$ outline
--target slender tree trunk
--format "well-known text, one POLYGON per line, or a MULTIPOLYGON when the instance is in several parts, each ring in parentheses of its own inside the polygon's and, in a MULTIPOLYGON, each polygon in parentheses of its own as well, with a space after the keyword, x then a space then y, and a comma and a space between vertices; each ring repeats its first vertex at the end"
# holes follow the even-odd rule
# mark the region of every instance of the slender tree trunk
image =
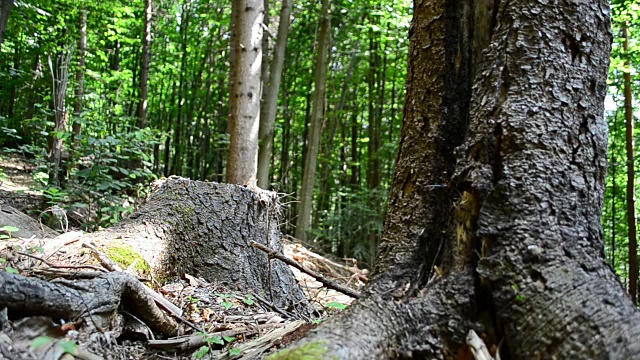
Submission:
POLYGON ((152 7, 152 0, 145 0, 144 7, 144 13, 145 15, 142 48, 141 69, 140 74, 140 88, 138 105, 137 109, 138 123, 138 128, 142 129, 146 127, 148 103, 148 88, 149 68, 151 53, 151 29, 152 7))
POLYGON ((617 193, 618 191, 616 179, 618 163, 617 165, 616 141, 615 141, 618 135, 618 120, 620 108, 617 108, 613 118, 613 124, 609 137, 612 139, 611 146, 608 150, 610 157, 609 163, 611 168, 611 174, 610 176, 612 184, 611 191, 611 210, 610 208, 611 216, 611 254, 610 263, 615 273, 616 271, 616 238, 617 234, 616 229, 617 224, 616 220, 617 210, 617 193))
MULTIPOLYGON (((637 304, 638 272, 638 263, 636 225, 635 196, 635 192, 634 131, 634 126, 631 81, 631 73, 625 70, 624 75, 624 105, 625 109, 626 141, 627 175, 627 217, 629 237, 628 241, 629 261, 629 285, 628 289, 633 302, 637 304)), ((628 53, 629 49, 629 39, 627 26, 625 25, 622 30, 624 39, 623 46, 627 59, 625 62, 626 67, 630 68, 631 64, 628 53)))
MULTIPOLYGON (((10 88, 9 102, 7 112, 6 112, 9 117, 13 117, 14 113, 15 106, 17 93, 17 85, 15 81, 12 81, 10 88)), ((14 50, 13 65, 13 73, 17 73, 19 72, 21 56, 20 51, 20 46, 16 46, 14 50)))
POLYGON ((351 171, 350 184, 353 191, 359 188, 360 180, 361 176, 360 171, 359 159, 360 157, 359 144, 358 146, 360 127, 358 123, 358 103, 356 100, 354 103, 354 108, 351 115, 351 124, 350 151, 351 171))
POLYGON ((260 125, 259 136, 260 143, 258 161, 258 186, 267 190, 270 186, 270 162, 273 149, 274 126, 277 112, 278 96, 284 63, 291 13, 291 0, 283 0, 278 28, 278 33, 274 50, 274 55, 270 72, 269 81, 265 93, 260 125))
POLYGON ((230 110, 229 120, 230 140, 227 162, 227 182, 238 184, 255 184, 257 172, 258 144, 258 137, 260 118, 261 62, 262 50, 261 44, 263 31, 262 24, 264 13, 263 0, 239 0, 232 2, 233 23, 235 28, 235 36, 231 45, 235 59, 231 59, 232 74, 229 104, 230 110))
POLYGON ((10 12, 14 3, 14 0, 0 0, 0 49, 2 48, 2 44, 6 28, 9 18, 10 12))
MULTIPOLYGON (((265 93, 269 79, 270 70, 269 63, 270 65, 269 52, 269 35, 268 31, 270 22, 270 15, 269 0, 263 0, 263 15, 262 26, 265 31, 262 37, 262 48, 261 77, 261 92, 260 90, 261 99, 264 103, 265 93)), ((261 103, 261 119, 263 118, 262 105, 261 103)))
POLYGON ((63 175, 61 169, 64 147, 63 134, 66 130, 68 118, 68 112, 66 108, 66 91, 68 83, 68 71, 71 58, 71 51, 60 53, 54 61, 49 57, 49 63, 52 79, 52 96, 53 110, 55 122, 54 129, 51 136, 50 155, 49 184, 55 186, 60 186, 63 175))
POLYGON ((174 156, 171 162, 171 174, 176 175, 180 175, 182 170, 183 160, 183 144, 182 140, 183 128, 183 121, 185 97, 186 80, 187 76, 188 50, 189 29, 190 17, 190 9, 185 1, 182 7, 182 21, 180 26, 181 38, 181 45, 182 49, 181 54, 181 68, 179 76, 178 95, 178 109, 174 128, 173 137, 174 156))
MULTIPOLYGON (((340 99, 332 117, 332 122, 329 128, 329 134, 326 145, 323 150, 323 162, 321 168, 319 197, 316 214, 314 221, 314 226, 319 225, 320 218, 319 214, 328 209, 330 196, 330 185, 329 177, 331 165, 329 160, 333 151, 334 142, 338 129, 343 127, 344 120, 343 115, 347 100, 347 93, 349 93, 349 86, 352 85, 352 78, 356 63, 358 53, 355 49, 359 49, 359 40, 357 40, 354 46, 354 51, 351 58, 345 79, 340 90, 340 99)), ((357 102, 357 83, 352 91, 352 96, 357 102)))
POLYGON ((78 61, 76 72, 76 83, 74 109, 74 120, 72 128, 72 135, 71 146, 75 147, 79 136, 81 135, 82 124, 81 120, 83 108, 84 94, 84 79, 86 63, 85 56, 87 41, 87 9, 80 9, 79 18, 78 61))
POLYGON ((35 90, 36 88, 37 80, 42 72, 41 49, 39 42, 35 50, 36 54, 35 55, 34 64, 32 70, 32 74, 31 81, 29 85, 28 99, 27 110, 25 115, 25 119, 32 119, 34 114, 37 94, 35 90))
POLYGON ((330 18, 330 5, 329 0, 322 0, 322 13, 320 19, 320 30, 318 40, 318 54, 315 71, 315 88, 311 118, 311 124, 308 139, 308 146, 306 151, 300 196, 300 204, 296 225, 295 238, 305 241, 310 222, 313 203, 313 192, 315 181, 318 154, 321 137, 322 125, 325 114, 325 102, 327 71, 327 65, 329 53, 331 19, 330 18))

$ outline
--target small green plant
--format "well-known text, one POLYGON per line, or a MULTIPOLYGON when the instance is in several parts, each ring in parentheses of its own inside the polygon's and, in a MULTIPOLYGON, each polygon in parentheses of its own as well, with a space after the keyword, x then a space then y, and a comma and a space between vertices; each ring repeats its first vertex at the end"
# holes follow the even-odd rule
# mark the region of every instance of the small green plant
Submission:
POLYGON ((349 306, 338 302, 330 302, 324 305, 327 306, 325 307, 332 309, 343 310, 347 308, 349 306))
POLYGON ((198 349, 194 354, 195 358, 198 359, 202 359, 209 353, 210 349, 207 345, 204 345, 198 349))
POLYGON ((8 239, 12 238, 12 233, 14 233, 19 231, 19 228, 12 226, 2 226, 4 227, 0 227, 0 240, 8 239))
POLYGON ((69 340, 57 340, 51 337, 47 336, 40 336, 33 339, 31 343, 31 347, 35 349, 44 346, 49 346, 49 344, 55 343, 55 345, 60 347, 65 353, 72 355, 77 355, 78 351, 78 346, 75 341, 69 340))
POLYGON ((57 188, 53 187, 46 188, 48 189, 43 190, 43 196, 47 199, 47 203, 50 205, 56 205, 61 203, 65 201, 69 194, 66 192, 57 188))
POLYGON ((221 303, 222 306, 227 310, 228 310, 233 307, 233 303, 225 301, 221 303))
POLYGON ((236 342, 236 338, 232 336, 222 336, 222 338, 223 338, 225 342, 230 343, 234 342, 235 340, 236 342))
POLYGON ((243 353, 242 352, 239 348, 231 348, 229 351, 229 355, 232 356, 239 356, 243 353))
POLYGON ((199 348, 194 354, 196 359, 201 359, 205 357, 211 350, 211 345, 219 345, 224 346, 226 341, 228 345, 237 339, 235 337, 227 336, 212 335, 205 333, 197 332, 198 335, 202 335, 206 344, 199 348))
POLYGON ((254 304, 255 302, 253 296, 254 295, 248 294, 243 300, 244 303, 250 306, 254 304))
POLYGON ((4 268, 7 273, 14 274, 20 274, 19 271, 12 267, 8 266, 4 268))

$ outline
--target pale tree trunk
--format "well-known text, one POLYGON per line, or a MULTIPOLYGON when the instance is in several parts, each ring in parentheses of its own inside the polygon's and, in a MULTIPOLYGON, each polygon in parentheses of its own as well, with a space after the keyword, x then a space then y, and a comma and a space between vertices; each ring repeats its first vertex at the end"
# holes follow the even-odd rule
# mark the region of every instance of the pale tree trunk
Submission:
POLYGON ((273 148, 273 143, 274 127, 277 111, 279 89, 283 70, 288 35, 290 22, 291 8, 291 0, 283 0, 279 20, 278 31, 268 83, 265 90, 264 101, 261 117, 259 132, 259 137, 260 143, 258 161, 258 186, 264 189, 270 188, 270 165, 273 148))
POLYGON ((5 31, 8 22, 11 9, 14 3, 14 0, 0 0, 0 49, 1 49, 5 31))
MULTIPOLYGON (((324 161, 321 166, 320 177, 320 185, 319 198, 317 202, 317 206, 314 219, 314 226, 319 223, 322 212, 328 209, 329 205, 330 191, 331 185, 329 179, 329 175, 331 166, 329 159, 333 151, 333 147, 338 128, 342 128, 344 125, 343 112, 345 108, 347 99, 347 93, 349 93, 349 85, 352 85, 352 78, 357 59, 359 46, 359 40, 356 40, 346 76, 342 85, 340 92, 340 99, 335 110, 330 127, 326 145, 323 150, 323 157, 324 161)), ((353 86, 353 94, 350 96, 357 101, 357 86, 353 86)))
POLYGON ((143 37, 140 79, 140 89, 138 106, 137 110, 138 120, 138 128, 142 129, 146 127, 147 112, 148 106, 148 89, 149 67, 151 52, 151 30, 152 8, 152 0, 145 0, 145 16, 143 37))
POLYGON ((83 8, 80 10, 79 17, 79 27, 78 52, 78 60, 76 72, 76 87, 75 92, 74 115, 73 130, 71 146, 75 146, 77 139, 81 133, 81 119, 83 107, 84 93, 84 79, 86 62, 85 60, 85 56, 87 40, 87 10, 83 8))
POLYGON ((50 145, 50 160, 51 166, 49 170, 49 185, 59 186, 63 176, 61 169, 62 160, 64 148, 64 142, 61 134, 66 131, 68 116, 68 112, 66 108, 66 91, 68 83, 68 71, 71 58, 71 51, 69 50, 58 55, 53 61, 50 55, 48 59, 52 78, 52 86, 53 110, 55 122, 50 145))
POLYGON ((487 347, 499 346, 502 359, 631 359, 640 357, 640 314, 604 259, 603 234, 600 218, 606 170, 607 130, 603 111, 611 38, 608 0, 548 3, 517 0, 497 3, 490 26, 471 29, 472 1, 449 0, 417 1, 414 7, 408 77, 408 91, 397 168, 390 195, 389 209, 376 270, 364 298, 343 315, 330 319, 295 346, 312 346, 326 358, 355 359, 388 358, 419 358, 440 359, 469 358, 465 338, 470 329, 485 334, 487 347), (488 43, 470 35, 489 31, 488 43))
POLYGON ((260 117, 261 64, 262 49, 261 44, 263 32, 262 24, 263 18, 263 0, 239 0, 232 2, 233 28, 231 65, 230 94, 229 109, 230 107, 229 126, 230 140, 227 163, 227 182, 238 184, 255 184, 257 172, 258 142, 258 136, 260 117))
MULTIPOLYGON (((631 78, 630 72, 625 71, 623 76, 624 78, 624 98, 626 137, 627 178, 627 192, 626 196, 627 202, 628 242, 629 260, 629 284, 628 289, 632 299, 636 303, 637 302, 638 270, 637 238, 636 229, 635 193, 634 144, 634 125, 632 99, 631 78)), ((623 50, 627 53, 629 48, 628 43, 629 39, 627 25, 622 28, 623 34, 623 50)), ((630 68, 631 65, 628 54, 626 54, 627 58, 625 62, 626 67, 630 68)))
POLYGON ((329 52, 331 19, 330 18, 330 5, 329 0, 322 0, 322 11, 320 19, 320 29, 318 39, 318 53, 315 70, 315 87, 311 117, 311 122, 307 148, 306 150, 300 195, 300 204, 296 223, 295 238, 306 241, 306 234, 309 228, 313 202, 313 191, 315 183, 317 160, 321 137, 322 125, 325 114, 325 102, 327 71, 327 65, 329 52))

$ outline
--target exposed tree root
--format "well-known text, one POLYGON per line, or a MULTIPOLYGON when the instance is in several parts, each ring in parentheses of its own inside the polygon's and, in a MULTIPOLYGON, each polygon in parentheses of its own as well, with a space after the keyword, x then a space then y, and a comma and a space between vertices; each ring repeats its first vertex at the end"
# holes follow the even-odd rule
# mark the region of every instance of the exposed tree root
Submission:
POLYGON ((178 332, 178 324, 168 315, 162 312, 153 299, 146 291, 143 285, 132 275, 120 272, 113 272, 99 275, 92 279, 74 281, 60 280, 53 282, 11 274, 4 272, 0 272, 0 308, 8 308, 12 316, 45 315, 55 318, 74 319, 83 319, 88 325, 96 327, 100 331, 114 331, 119 309, 122 305, 145 322, 150 328, 167 336, 175 336, 178 332))

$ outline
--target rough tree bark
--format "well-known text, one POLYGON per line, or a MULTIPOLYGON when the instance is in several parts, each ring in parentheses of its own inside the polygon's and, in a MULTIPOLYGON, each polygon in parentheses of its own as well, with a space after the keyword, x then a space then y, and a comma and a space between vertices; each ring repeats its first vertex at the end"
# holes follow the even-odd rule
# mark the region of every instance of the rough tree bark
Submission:
MULTIPOLYGON (((390 207, 376 270, 365 297, 342 316, 330 319, 295 346, 296 350, 313 347, 324 358, 357 359, 410 357, 452 359, 466 351, 465 336, 470 329, 486 334, 487 346, 500 344, 501 359, 628 359, 640 357, 640 314, 604 259, 602 228, 600 222, 606 167, 607 131, 603 111, 611 39, 608 1, 503 1, 416 0, 412 25, 407 98, 397 168, 390 195, 390 207), (471 29, 477 11, 489 13, 471 29)), ((295 354, 289 349, 281 355, 295 354)))
POLYGON ((263 17, 263 0, 232 1, 232 29, 231 55, 230 103, 229 128, 230 140, 227 163, 227 182, 237 184, 255 184, 257 172, 258 144, 258 137, 260 118, 261 64, 262 49, 261 44, 263 33, 262 23, 263 17))
POLYGON ((313 203, 313 191, 315 183, 317 161, 322 133, 322 125, 325 114, 325 102, 327 71, 327 65, 329 52, 331 19, 330 16, 330 4, 329 0, 322 0, 322 11, 320 19, 320 29, 318 39, 318 52, 315 70, 315 86, 309 136, 307 149, 304 158, 304 166, 301 190, 300 191, 300 204, 296 223, 295 238, 305 241, 310 222, 313 203))
POLYGON ((209 281, 265 293, 278 307, 287 308, 300 302, 299 311, 306 311, 304 296, 288 266, 270 260, 265 254, 250 246, 252 240, 278 251, 282 250, 277 216, 278 208, 274 193, 227 184, 210 183, 172 177, 161 184, 142 207, 129 218, 101 232, 87 235, 83 240, 113 246, 113 239, 120 239, 116 242, 130 246, 147 262, 156 278, 179 275, 183 273, 202 277, 209 281))

